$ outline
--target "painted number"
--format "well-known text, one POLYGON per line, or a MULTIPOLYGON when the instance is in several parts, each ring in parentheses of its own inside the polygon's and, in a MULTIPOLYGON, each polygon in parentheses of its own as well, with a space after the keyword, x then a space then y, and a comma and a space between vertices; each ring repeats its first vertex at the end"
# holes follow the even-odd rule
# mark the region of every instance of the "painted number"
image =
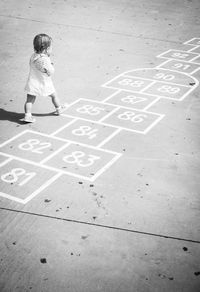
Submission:
POLYGON ((147 99, 145 98, 137 97, 129 95, 130 96, 125 97, 121 99, 122 102, 127 103, 133 104, 144 101, 147 99))
POLYGON ((170 81, 174 79, 176 77, 174 75, 161 73, 156 73, 158 74, 155 74, 154 78, 161 79, 166 81, 170 81))
POLYGON ((186 70, 191 67, 189 64, 188 64, 177 63, 172 66, 173 67, 177 69, 181 69, 186 70))
POLYGON ((181 89, 177 87, 173 87, 168 85, 163 85, 162 87, 158 88, 158 91, 165 93, 174 94, 178 93, 180 90, 181 89))
POLYGON ((41 154, 44 152, 40 151, 49 147, 51 147, 51 143, 45 142, 41 142, 37 139, 31 139, 27 140, 27 141, 23 143, 18 146, 20 150, 30 151, 34 153, 41 154))
POLYGON ((184 59, 188 57, 186 56, 190 56, 187 54, 183 54, 185 53, 176 52, 178 53, 174 53, 173 52, 172 57, 184 59))
POLYGON ((80 126, 80 128, 76 129, 75 129, 71 132, 75 135, 80 136, 88 136, 89 139, 92 139, 96 137, 96 133, 98 132, 98 129, 93 129, 89 126, 80 126))
POLYGON ((20 176, 26 177, 19 183, 19 186, 21 186, 25 184, 35 176, 36 174, 35 172, 31 172, 27 173, 23 168, 14 168, 9 172, 2 175, 1 178, 4 182, 9 183, 13 183, 17 182, 20 176))
POLYGON ((92 165, 96 160, 100 159, 100 157, 95 155, 91 155, 90 153, 87 158, 86 155, 84 152, 80 151, 75 151, 68 155, 67 155, 63 157, 63 161, 64 161, 71 164, 77 164, 79 166, 84 167, 88 167, 92 165), (86 160, 88 161, 84 162, 86 158, 86 160))
POLYGON ((132 112, 127 111, 123 113, 119 115, 118 114, 118 118, 124 120, 130 120, 130 121, 135 123, 139 123, 145 120, 143 119, 147 117, 145 114, 136 114, 133 112, 132 112))
POLYGON ((140 81, 138 80, 134 81, 131 79, 124 79, 118 82, 121 86, 122 85, 127 86, 128 85, 132 87, 141 87, 144 83, 144 81, 140 81))
POLYGON ((82 113, 86 113, 92 115, 96 115, 100 114, 100 112, 104 110, 104 108, 98 107, 96 107, 92 105, 85 105, 82 107, 77 109, 77 112, 82 113))

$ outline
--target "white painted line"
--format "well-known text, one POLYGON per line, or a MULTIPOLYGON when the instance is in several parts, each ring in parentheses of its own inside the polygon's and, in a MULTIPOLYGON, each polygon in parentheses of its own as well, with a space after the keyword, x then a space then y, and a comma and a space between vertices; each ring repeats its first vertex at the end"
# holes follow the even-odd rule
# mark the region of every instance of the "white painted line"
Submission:
POLYGON ((1 163, 0 162, 0 167, 4 166, 5 165, 14 159, 10 158, 12 157, 8 157, 6 160, 1 163))
POLYGON ((121 131, 121 130, 119 127, 118 130, 117 128, 115 132, 114 132, 100 143, 97 145, 97 148, 100 148, 109 141, 121 131))
POLYGON ((93 177, 89 177, 81 175, 67 171, 62 171, 64 170, 61 171, 62 173, 63 174, 75 177, 81 179, 86 180, 91 182, 94 181, 93 177))
MULTIPOLYGON (((168 59, 166 60, 160 64, 153 68, 152 69, 156 68, 157 69, 158 68, 159 70, 159 68, 172 60, 174 59, 168 59)), ((160 68, 163 69, 165 68, 160 68)), ((178 72, 179 72, 179 71, 178 70, 178 72)))
POLYGON ((150 103, 145 107, 144 106, 143 111, 145 111, 158 101, 163 97, 158 97, 150 103))
POLYGON ((166 116, 163 114, 161 115, 160 113, 160 117, 151 124, 148 126, 150 127, 148 127, 144 130, 144 134, 146 134, 158 123, 166 116))
MULTIPOLYGON (((155 79, 150 78, 146 78, 145 76, 145 78, 135 75, 137 76, 132 75, 128 75, 128 73, 126 74, 124 74, 123 77, 133 78, 142 79, 140 80, 151 81, 155 79)), ((150 70, 155 68, 141 68, 145 70, 145 69, 149 69, 147 70, 151 69, 150 70)), ((135 69, 137 70, 133 70, 134 73, 134 71, 137 72, 141 70, 139 69, 135 69)))
POLYGON ((171 49, 170 49, 166 51, 165 51, 162 53, 156 56, 158 58, 162 58, 160 57, 164 58, 162 56, 167 53, 171 51, 171 49))
POLYGON ((183 44, 192 45, 188 43, 190 42, 196 39, 197 38, 193 38, 189 40, 184 42, 183 44))
MULTIPOLYGON (((133 107, 123 106, 120 105, 119 108, 127 109, 130 110, 134 111, 134 110, 138 111, 142 113, 148 113, 152 114, 159 115, 159 113, 157 113, 149 111, 146 112, 143 108, 142 110, 140 109, 134 109, 133 107)), ((145 92, 145 96, 146 95, 156 96, 153 94, 146 94, 145 92)), ((162 98, 162 96, 158 96, 158 98, 162 98)), ((111 103, 107 103, 108 105, 111 103)))
POLYGON ((0 192, 0 197, 3 197, 10 200, 15 201, 19 203, 25 204, 23 199, 20 199, 11 195, 4 193, 0 192))
POLYGON ((156 83, 158 82, 156 81, 154 81, 152 82, 145 87, 139 92, 142 93, 147 89, 156 83))
MULTIPOLYGON (((113 81, 121 76, 125 75, 123 74, 124 73, 120 74, 111 79, 102 85, 100 86, 103 87, 107 88, 107 84, 113 82, 113 81)), ((116 89, 119 90, 121 89, 116 89)))
POLYGON ((194 40, 199 39, 200 41, 200 38, 196 37, 193 38, 183 43, 184 44, 190 45, 193 46, 195 45, 191 44, 189 43, 192 42, 194 40))
MULTIPOLYGON (((149 85, 145 88, 140 91, 141 92, 145 91, 146 89, 147 88, 154 84, 158 82, 161 83, 169 85, 172 85, 185 87, 187 88, 191 86, 182 84, 179 83, 169 82, 157 80, 153 79, 156 81, 154 82, 153 83, 149 85)), ((173 72, 175 70, 167 69, 165 70, 173 72)), ((182 74, 186 74, 188 73, 180 72, 182 73, 178 72, 181 74, 184 73, 182 74)), ((189 77, 189 74, 188 75, 189 77)))
POLYGON ((110 116, 120 108, 120 106, 114 105, 116 108, 115 108, 110 112, 99 120, 99 122, 102 122, 103 121, 110 116))
POLYGON ((67 106, 66 110, 81 100, 83 98, 80 98, 71 103, 67 106))
POLYGON ((107 97, 103 100, 103 104, 104 103, 108 100, 122 91, 124 91, 120 89, 118 90, 107 97))
POLYGON ((21 136, 30 130, 26 130, 24 131, 23 131, 9 139, 4 142, 0 145, 0 148, 6 145, 17 138, 21 136))
MULTIPOLYGON (((196 59, 200 57, 200 55, 196 56, 190 60, 192 62, 196 60, 196 59)), ((200 64, 200 62, 198 63, 196 64, 200 64)))
POLYGON ((121 153, 117 153, 119 154, 117 155, 102 168, 98 171, 96 173, 92 178, 92 181, 96 180, 97 176, 98 177, 109 168, 110 168, 113 163, 114 165, 114 161, 115 163, 122 155, 121 153))
POLYGON ((8 140, 4 142, 1 146, 1 147, 5 145, 19 137, 26 133, 30 133, 46 137, 50 138, 54 140, 59 140, 61 139, 53 136, 50 136, 53 134, 48 134, 39 132, 32 130, 28 129, 24 131, 8 140))
POLYGON ((198 87, 199 83, 198 79, 197 82, 192 88, 191 86, 191 89, 182 96, 179 100, 180 101, 184 100, 193 90, 195 90, 196 87, 198 87))
POLYGON ((38 163, 39 165, 43 165, 45 163, 50 159, 56 155, 64 149, 68 147, 71 143, 69 142, 67 143, 59 148, 59 149, 56 150, 51 154, 38 163))
POLYGON ((74 116, 74 115, 67 114, 63 114, 61 115, 67 117, 71 118, 75 118, 86 121, 92 122, 96 122, 98 121, 91 120, 86 118, 74 116))
POLYGON ((191 75, 195 73, 200 70, 200 67, 194 70, 190 73, 191 75))
MULTIPOLYGON (((195 46, 191 48, 188 50, 186 51, 188 52, 192 52, 196 49, 200 47, 200 46, 196 45, 198 46, 195 46)), ((193 45, 192 44, 192 46, 193 46, 193 45)))
MULTIPOLYGON (((172 61, 176 61, 180 63, 192 64, 197 65, 199 66, 200 64, 196 62, 187 61, 174 58, 166 58, 167 60, 166 59, 167 62, 172 61)), ((165 69, 167 70, 176 71, 174 72, 179 72, 181 71, 178 71, 170 69, 165 69)), ((189 74, 191 73, 182 72, 184 74, 189 74)), ((160 69, 164 69, 166 68, 162 68, 160 69)), ((160 66, 159 64, 158 66, 160 66)), ((152 69, 154 69, 153 67, 152 69)))
POLYGON ((74 118, 73 120, 61 127, 57 130, 50 134, 50 136, 54 136, 61 131, 70 125, 74 123, 78 120, 78 118, 74 118))
POLYGON ((51 184, 59 178, 62 174, 61 172, 59 173, 58 173, 51 178, 52 179, 47 180, 44 184, 25 199, 23 201, 24 204, 28 203, 31 200, 45 189, 51 184))
MULTIPOLYGON (((91 102, 94 103, 92 102, 97 103, 103 105, 108 104, 106 102, 102 101, 93 100, 91 99, 81 98, 80 100, 91 102)), ((112 106, 113 106, 113 105, 112 104, 112 106)))

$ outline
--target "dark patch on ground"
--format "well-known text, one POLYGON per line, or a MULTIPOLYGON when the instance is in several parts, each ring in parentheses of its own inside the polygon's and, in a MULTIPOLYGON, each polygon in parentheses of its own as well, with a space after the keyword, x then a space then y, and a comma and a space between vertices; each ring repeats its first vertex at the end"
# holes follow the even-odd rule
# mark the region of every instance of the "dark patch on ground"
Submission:
POLYGON ((44 264, 47 263, 47 262, 46 258, 42 258, 41 257, 40 262, 44 264))
POLYGON ((45 199, 44 202, 47 203, 51 202, 51 200, 49 199, 45 199))

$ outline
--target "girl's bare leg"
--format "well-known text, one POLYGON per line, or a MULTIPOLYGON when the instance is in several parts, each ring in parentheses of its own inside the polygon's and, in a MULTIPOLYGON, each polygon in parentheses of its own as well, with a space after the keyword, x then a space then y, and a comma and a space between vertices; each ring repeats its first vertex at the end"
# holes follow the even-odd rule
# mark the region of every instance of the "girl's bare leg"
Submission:
POLYGON ((50 96, 52 100, 52 102, 56 109, 56 112, 55 112, 57 115, 61 115, 66 108, 66 104, 62 105, 61 104, 59 99, 56 93, 51 94, 50 96))
POLYGON ((60 101, 56 93, 52 93, 50 96, 52 100, 52 102, 56 109, 61 107, 60 101))
POLYGON ((26 116, 22 119, 20 119, 20 121, 30 123, 34 123, 35 121, 35 120, 32 116, 32 105, 34 104, 36 97, 36 96, 28 94, 27 95, 27 99, 24 105, 25 115, 26 116))
POLYGON ((34 104, 36 97, 36 96, 28 94, 27 95, 27 99, 24 106, 25 114, 26 115, 27 115, 31 116, 32 112, 32 105, 34 104))

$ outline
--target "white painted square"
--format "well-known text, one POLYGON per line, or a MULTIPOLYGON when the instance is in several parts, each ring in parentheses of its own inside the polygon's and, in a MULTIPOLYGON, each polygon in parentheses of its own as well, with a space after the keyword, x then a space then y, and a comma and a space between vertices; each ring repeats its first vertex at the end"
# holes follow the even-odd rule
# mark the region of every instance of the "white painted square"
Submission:
POLYGON ((171 99, 176 100, 182 100, 186 95, 190 93, 193 88, 190 86, 177 85, 163 82, 157 82, 151 86, 144 91, 144 93, 155 95, 159 96, 159 97, 171 99))
POLYGON ((125 90, 131 92, 139 92, 151 84, 153 82, 150 80, 148 80, 137 77, 133 77, 124 75, 119 75, 121 76, 118 76, 104 84, 103 87, 125 90))
POLYGON ((70 116, 76 117, 88 120, 94 121, 98 121, 100 120, 111 112, 116 109, 116 107, 111 105, 104 104, 104 103, 87 99, 80 99, 68 107, 64 113, 70 116))
POLYGON ((177 60, 167 60, 167 61, 160 65, 159 64, 159 68, 162 68, 177 71, 184 73, 191 74, 194 72, 195 72, 200 69, 200 65, 188 62, 181 61, 177 60))
POLYGON ((13 159, 12 159, 0 167, 0 196, 21 203, 26 203, 37 195, 49 185, 54 181, 55 181, 60 174, 54 171, 47 169, 31 164, 13 159))
POLYGON ((181 50, 168 50, 168 51, 163 53, 156 57, 158 57, 170 59, 181 60, 186 61, 190 61, 195 57, 199 55, 195 53, 194 53, 181 50))
POLYGON ((94 181, 97 177, 113 164, 121 155, 121 154, 111 151, 105 150, 101 150, 93 147, 85 146, 77 144, 72 144, 67 147, 45 162, 45 165, 52 166, 57 169, 67 174, 77 177, 81 179, 85 179, 90 181, 94 181))
POLYGON ((12 138, 1 145, 0 150, 1 152, 6 153, 12 155, 16 157, 22 158, 28 161, 39 162, 41 161, 68 143, 64 142, 57 139, 41 133, 27 130, 12 138))
POLYGON ((116 112, 114 113, 105 120, 105 123, 113 124, 126 130, 132 131, 134 132, 141 133, 145 134, 162 119, 164 115, 162 115, 155 113, 133 109, 127 108, 121 108, 116 112))
POLYGON ((107 126, 100 123, 87 121, 79 119, 73 123, 63 128, 58 132, 56 133, 56 137, 57 137, 74 141, 84 144, 95 146, 98 146, 102 141, 106 139, 116 131, 116 127, 107 126))
POLYGON ((109 98, 106 99, 106 102, 109 103, 114 104, 119 106, 128 107, 133 109, 137 109, 142 110, 154 103, 158 100, 158 97, 141 93, 133 93, 125 91, 120 91, 113 95, 109 98))

